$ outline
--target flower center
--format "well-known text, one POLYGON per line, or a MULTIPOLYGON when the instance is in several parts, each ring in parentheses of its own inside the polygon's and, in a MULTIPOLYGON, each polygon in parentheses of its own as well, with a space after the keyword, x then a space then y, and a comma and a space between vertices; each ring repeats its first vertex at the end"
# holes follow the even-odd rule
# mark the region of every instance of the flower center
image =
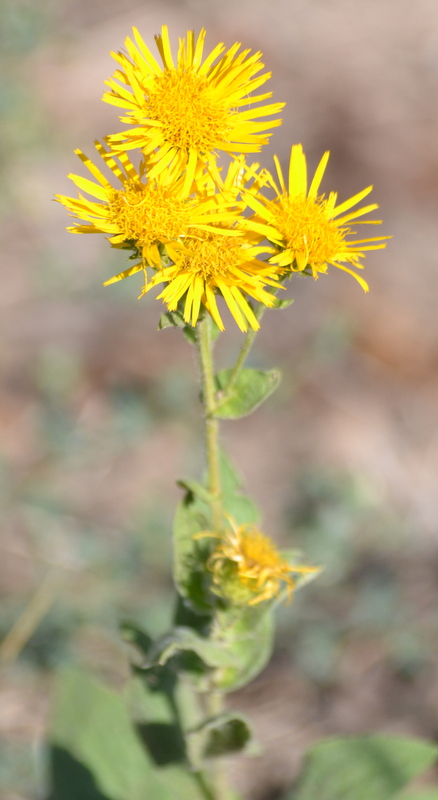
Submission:
POLYGON ((241 567, 243 571, 249 570, 257 573, 273 567, 283 566, 282 560, 268 538, 259 532, 254 531, 242 535, 240 548, 242 559, 241 567))
POLYGON ((219 144, 227 140, 227 135, 230 129, 230 112, 227 103, 216 98, 213 90, 206 77, 191 70, 179 68, 166 71, 155 79, 152 89, 145 99, 145 116, 162 124, 165 139, 170 145, 185 149, 193 148, 202 153, 211 152, 219 144))
POLYGON ((199 233, 200 239, 184 239, 185 252, 179 266, 202 276, 205 281, 219 277, 226 278, 232 268, 241 266, 242 258, 241 242, 240 238, 200 231, 199 233))
POLYGON ((175 239, 185 232, 187 219, 187 206, 183 201, 178 199, 162 186, 151 181, 145 185, 136 181, 130 181, 124 190, 112 190, 109 200, 110 221, 116 223, 127 240, 134 240, 138 246, 175 239))
POLYGON ((302 196, 291 198, 284 195, 279 201, 274 211, 275 217, 275 225, 285 239, 286 247, 296 253, 305 253, 307 257, 307 263, 317 267, 332 261, 337 255, 345 249, 344 239, 347 232, 346 228, 339 228, 334 221, 329 219, 325 211, 326 201, 322 200, 315 201, 302 196))

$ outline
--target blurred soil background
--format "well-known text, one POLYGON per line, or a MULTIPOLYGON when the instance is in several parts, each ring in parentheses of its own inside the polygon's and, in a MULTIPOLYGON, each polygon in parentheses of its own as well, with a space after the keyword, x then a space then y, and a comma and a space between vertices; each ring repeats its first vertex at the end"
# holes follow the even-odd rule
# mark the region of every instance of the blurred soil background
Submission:
MULTIPOLYGON (((139 276, 103 290, 102 281, 124 268, 124 255, 110 250, 104 238, 68 235, 65 210, 51 200, 55 192, 74 194, 66 173, 82 171, 72 149, 93 153, 93 139, 121 129, 116 110, 100 101, 104 81, 116 68, 108 52, 119 49, 135 23, 150 46, 162 23, 169 23, 172 43, 189 28, 208 27, 207 47, 237 41, 264 52, 275 100, 287 100, 283 124, 259 158, 268 167, 275 151, 285 164, 292 142, 303 142, 312 172, 325 149, 332 153, 322 190, 337 189, 343 200, 373 182, 385 233, 394 235, 386 251, 370 254, 366 262, 367 296, 351 277, 333 268, 318 281, 296 276, 288 286, 295 303, 286 311, 266 314, 251 364, 284 369, 283 384, 266 405, 240 423, 223 423, 223 442, 263 510, 264 530, 284 545, 302 547, 310 558, 327 566, 323 576, 280 613, 277 645, 272 663, 255 682, 229 700, 252 718, 263 754, 234 764, 235 783, 250 800, 273 798, 294 778, 306 747, 321 736, 371 730, 438 738, 438 486, 438 6, 435 0, 221 0, 118 0, 1 0, 1 116, 0 473, 2 512, 0 558, 2 665, 0 692, 0 800, 36 800, 43 797, 42 748, 57 669, 68 663, 81 663, 115 685, 122 685, 128 671, 117 633, 119 619, 133 618, 157 635, 165 630, 173 607, 170 530, 173 509, 181 494, 174 481, 183 476, 198 477, 203 469, 195 357, 177 330, 155 331, 161 307, 152 297, 138 302, 139 276), (26 609, 44 618, 34 631, 21 631, 24 648, 18 655, 20 637, 4 638, 26 609)), ((242 336, 229 320, 217 352, 219 365, 230 365, 242 336)))

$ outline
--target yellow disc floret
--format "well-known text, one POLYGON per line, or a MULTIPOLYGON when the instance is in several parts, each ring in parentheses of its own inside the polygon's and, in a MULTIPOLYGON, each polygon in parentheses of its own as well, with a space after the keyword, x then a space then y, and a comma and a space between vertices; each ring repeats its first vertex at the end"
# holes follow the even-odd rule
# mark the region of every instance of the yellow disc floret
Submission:
POLYGON ((212 316, 221 331, 225 328, 216 301, 217 292, 223 297, 230 311, 241 330, 246 332, 248 325, 256 331, 259 327, 258 321, 244 294, 268 306, 274 305, 274 296, 265 290, 266 285, 276 286, 275 276, 276 272, 275 268, 257 260, 256 256, 263 252, 272 252, 271 248, 254 246, 244 233, 234 229, 223 229, 222 233, 217 232, 199 231, 184 238, 183 242, 172 247, 173 257, 175 264, 159 271, 145 288, 145 293, 158 283, 164 282, 168 284, 158 297, 167 305, 170 311, 175 310, 184 297, 184 320, 194 326, 196 325, 202 304, 212 316))
POLYGON ((304 196, 292 198, 285 196, 273 210, 273 222, 278 231, 282 234, 286 247, 291 253, 296 266, 292 263, 292 270, 300 270, 309 264, 317 271, 325 271, 327 264, 332 262, 344 247, 344 240, 346 229, 338 227, 335 221, 328 218, 325 209, 326 201, 322 200, 318 204, 304 196))
POLYGON ((186 231, 189 214, 187 204, 173 193, 169 192, 168 188, 153 181, 144 184, 138 181, 128 181, 123 189, 115 189, 110 192, 108 200, 109 208, 108 216, 110 221, 116 225, 125 239, 135 241, 138 247, 168 240, 176 239, 186 231))
POLYGON ((179 267, 200 276, 203 280, 212 282, 216 284, 240 268, 242 261, 242 242, 240 237, 235 238, 214 234, 203 233, 199 232, 199 238, 190 238, 186 239, 179 267))
POLYGON ((248 50, 239 52, 241 45, 237 43, 227 50, 221 42, 203 59, 206 32, 203 28, 196 40, 193 30, 180 40, 176 59, 172 56, 168 28, 164 24, 160 35, 155 37, 162 64, 158 62, 141 37, 137 29, 133 28, 133 37, 125 40, 126 53, 112 53, 120 67, 106 83, 109 88, 103 95, 104 101, 124 109, 126 114, 120 120, 132 126, 124 132, 114 134, 108 138, 115 152, 140 147, 155 165, 152 177, 170 166, 179 176, 185 171, 188 184, 193 179, 197 165, 217 150, 233 153, 258 152, 269 140, 268 130, 281 124, 281 120, 265 119, 277 114, 283 107, 284 103, 258 104, 270 97, 272 93, 252 94, 270 78, 270 73, 260 73, 264 66, 260 59, 261 53, 248 50))
POLYGON ((148 119, 158 121, 162 127, 164 141, 172 146, 189 150, 194 149, 201 153, 208 153, 214 150, 218 142, 226 140, 230 130, 229 110, 227 102, 216 98, 206 77, 194 71, 181 69, 166 71, 154 81, 153 90, 145 100, 144 107, 145 122, 148 119))

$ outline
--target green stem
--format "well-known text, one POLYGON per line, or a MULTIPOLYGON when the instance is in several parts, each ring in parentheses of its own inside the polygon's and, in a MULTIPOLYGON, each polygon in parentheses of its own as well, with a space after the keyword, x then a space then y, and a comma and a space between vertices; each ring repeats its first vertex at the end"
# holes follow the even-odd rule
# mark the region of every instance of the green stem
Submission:
MULTIPOLYGON (((207 457, 209 493, 212 497, 211 504, 212 523, 216 533, 221 533, 223 526, 223 512, 221 496, 220 468, 218 439, 219 427, 219 421, 214 415, 216 400, 216 391, 212 353, 211 327, 208 315, 199 323, 197 339, 202 380, 202 393, 204 409, 206 453, 207 457)), ((213 765, 211 774, 212 782, 212 800, 229 800, 229 795, 226 774, 223 765, 218 758, 213 765)), ((222 711, 223 697, 221 692, 213 691, 206 696, 208 717, 217 715, 222 711)), ((206 788, 204 783, 204 794, 206 788)))
POLYGON ((209 491, 212 496, 211 508, 213 527, 216 532, 221 532, 223 525, 223 514, 221 496, 220 468, 218 439, 219 425, 218 419, 214 416, 214 412, 216 403, 215 396, 216 391, 213 366, 211 332, 209 319, 206 315, 198 326, 198 335, 197 339, 202 379, 202 390, 204 410, 206 454, 207 458, 209 491))
MULTIPOLYGON (((235 364, 231 371, 228 381, 221 394, 220 403, 221 405, 227 400, 251 349, 258 330, 250 329, 246 335, 235 364)), ((267 308, 264 304, 258 303, 255 309, 255 315, 259 321, 260 320, 267 308)))
POLYGON ((210 787, 208 780, 205 775, 203 771, 199 771, 194 773, 194 777, 198 785, 206 799, 207 800, 216 800, 216 795, 210 787))
MULTIPOLYGON (((226 770, 224 762, 219 758, 214 759, 212 766, 212 776, 215 792, 215 800, 230 800, 226 770)), ((222 692, 216 691, 211 691, 207 697, 207 709, 208 717, 214 717, 219 715, 222 711, 224 698, 222 692)))

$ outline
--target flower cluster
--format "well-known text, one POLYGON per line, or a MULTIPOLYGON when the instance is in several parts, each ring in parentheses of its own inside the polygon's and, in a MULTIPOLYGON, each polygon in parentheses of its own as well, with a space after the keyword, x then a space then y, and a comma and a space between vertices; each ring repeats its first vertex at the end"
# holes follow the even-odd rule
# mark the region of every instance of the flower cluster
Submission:
POLYGON ((262 70, 261 53, 242 50, 239 42, 227 50, 222 42, 204 57, 205 29, 196 37, 191 30, 179 43, 176 59, 172 54, 167 26, 163 26, 160 35, 155 38, 161 65, 136 30, 125 41, 126 52, 112 53, 119 67, 108 81, 103 100, 124 110, 121 121, 130 127, 106 137, 104 145, 96 141, 96 149, 112 180, 80 150, 76 152, 95 180, 70 174, 79 191, 77 199, 60 195, 56 197, 80 223, 67 228, 73 233, 104 233, 112 247, 127 250, 134 263, 105 283, 110 284, 142 271, 145 281, 140 297, 159 284, 165 285, 158 297, 170 311, 180 309, 186 323, 196 327, 201 313, 208 312, 221 330, 225 327, 217 300, 222 297, 241 331, 260 327, 254 305, 274 306, 276 292, 284 278, 295 272, 309 273, 316 279, 330 264, 353 274, 366 292, 369 286, 353 269, 362 268, 361 259, 367 250, 385 247, 384 237, 355 240, 349 224, 378 207, 373 204, 351 211, 371 190, 371 186, 338 206, 336 193, 321 195, 319 190, 329 154, 324 155, 308 188, 306 161, 301 145, 292 146, 287 185, 276 157, 278 184, 267 170, 246 161, 247 154, 259 152, 271 134, 266 131, 280 125, 281 103, 265 103, 272 93, 256 93, 271 76, 262 70), (222 151, 233 158, 227 170, 218 166, 217 159, 222 151), (275 189, 275 199, 265 197, 264 188, 275 189), (127 155, 138 151, 138 167, 127 155))

